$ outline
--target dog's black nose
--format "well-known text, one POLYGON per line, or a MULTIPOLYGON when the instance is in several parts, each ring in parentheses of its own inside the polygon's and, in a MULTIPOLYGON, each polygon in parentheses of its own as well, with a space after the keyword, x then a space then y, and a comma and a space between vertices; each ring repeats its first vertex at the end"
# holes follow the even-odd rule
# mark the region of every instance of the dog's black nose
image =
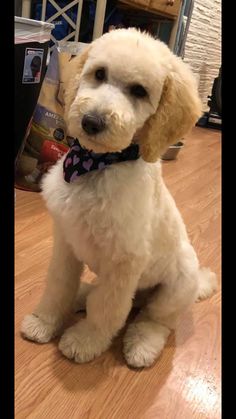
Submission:
POLYGON ((85 114, 82 119, 82 127, 87 134, 91 135, 95 135, 101 132, 105 129, 105 121, 103 117, 95 113, 91 113, 89 114, 85 114))

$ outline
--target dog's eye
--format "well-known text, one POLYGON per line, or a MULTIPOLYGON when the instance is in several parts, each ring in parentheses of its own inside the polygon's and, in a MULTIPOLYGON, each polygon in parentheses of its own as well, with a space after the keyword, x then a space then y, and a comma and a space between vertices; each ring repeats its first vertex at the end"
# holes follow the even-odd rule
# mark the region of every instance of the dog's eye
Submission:
POLYGON ((147 92, 143 86, 138 84, 136 85, 132 85, 130 88, 130 93, 131 95, 136 97, 139 98, 143 98, 147 96, 147 92))
POLYGON ((106 72, 104 68, 100 68, 96 70, 95 74, 95 78, 100 81, 102 81, 106 79, 106 72))

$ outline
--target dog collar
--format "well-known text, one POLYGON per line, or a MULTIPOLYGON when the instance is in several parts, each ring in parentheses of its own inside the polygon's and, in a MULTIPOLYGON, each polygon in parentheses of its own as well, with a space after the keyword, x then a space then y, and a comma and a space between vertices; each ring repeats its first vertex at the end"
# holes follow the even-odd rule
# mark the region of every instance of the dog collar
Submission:
POLYGON ((96 153, 83 148, 82 147, 76 138, 73 142, 71 147, 67 154, 63 164, 64 176, 64 180, 68 183, 75 181, 80 176, 95 170, 100 170, 104 169, 112 164, 126 161, 137 160, 139 157, 139 146, 136 144, 132 144, 128 147, 120 152, 104 153, 96 153))

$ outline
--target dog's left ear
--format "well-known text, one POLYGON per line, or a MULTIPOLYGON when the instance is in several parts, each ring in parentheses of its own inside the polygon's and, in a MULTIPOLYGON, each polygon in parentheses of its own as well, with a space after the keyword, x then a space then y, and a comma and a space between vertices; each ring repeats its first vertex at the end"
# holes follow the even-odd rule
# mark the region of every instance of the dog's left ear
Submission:
POLYGON ((78 91, 80 79, 81 74, 86 61, 87 61, 88 55, 91 47, 90 46, 87 48, 80 54, 71 60, 67 65, 68 66, 67 77, 64 84, 64 118, 67 122, 67 118, 69 110, 76 96, 77 91, 78 91))
POLYGON ((202 113, 202 105, 198 94, 196 81, 192 73, 186 64, 179 58, 174 56, 173 59, 173 68, 165 80, 160 101, 156 113, 147 120, 140 132, 139 142, 141 154, 144 160, 148 162, 155 162, 165 152, 169 145, 172 145, 182 138, 196 123, 202 113))

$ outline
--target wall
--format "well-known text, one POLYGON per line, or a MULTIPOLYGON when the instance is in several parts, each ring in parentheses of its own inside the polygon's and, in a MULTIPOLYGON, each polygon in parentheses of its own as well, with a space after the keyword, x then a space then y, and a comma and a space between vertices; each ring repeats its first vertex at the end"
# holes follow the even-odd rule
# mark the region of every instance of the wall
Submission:
POLYGON ((221 63, 221 0, 195 0, 194 4, 194 8, 185 47, 184 61, 190 64, 193 70, 199 77, 199 91, 203 104, 203 111, 208 110, 207 101, 208 101, 207 96, 211 94, 211 90, 214 79, 218 74, 221 63))

